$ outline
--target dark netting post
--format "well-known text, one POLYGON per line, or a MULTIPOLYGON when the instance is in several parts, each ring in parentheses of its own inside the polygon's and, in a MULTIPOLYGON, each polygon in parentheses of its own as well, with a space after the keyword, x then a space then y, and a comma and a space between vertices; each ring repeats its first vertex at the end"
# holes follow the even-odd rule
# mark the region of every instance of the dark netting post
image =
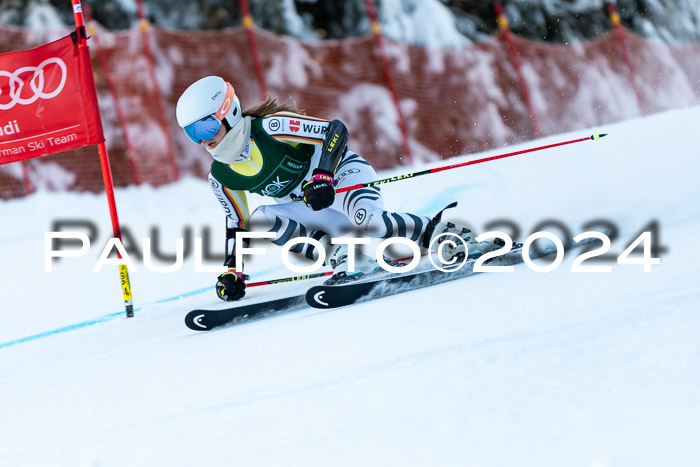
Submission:
POLYGON ((160 124, 165 135, 168 154, 171 165, 173 181, 180 180, 180 172, 177 163, 173 141, 166 117, 167 114, 155 71, 155 64, 148 32, 150 28, 150 23, 145 17, 143 0, 137 0, 137 8, 141 33, 148 66, 148 70, 153 87, 154 98, 158 107, 160 118, 160 124))
POLYGON ((542 135, 537 117, 533 107, 529 90, 527 83, 522 72, 522 67, 518 57, 518 53, 512 40, 511 33, 508 21, 500 2, 496 0, 494 7, 497 17, 500 34, 506 43, 509 54, 514 67, 517 74, 523 100, 526 107, 535 137, 540 138, 542 135))
POLYGON ((642 98, 640 90, 636 80, 634 69, 632 65, 624 38, 624 32, 621 23, 620 17, 617 11, 616 6, 613 2, 606 2, 609 16, 614 27, 619 46, 622 53, 623 58, 628 70, 628 77, 637 101, 640 113, 642 116, 644 114, 642 98))
POLYGON ((135 162, 135 158, 133 150, 128 134, 126 120, 116 88, 109 69, 109 65, 103 50, 100 46, 97 30, 86 4, 83 4, 83 13, 86 20, 89 24, 88 29, 88 34, 94 41, 96 55, 111 97, 113 101, 117 118, 119 124, 126 149, 127 159, 133 183, 139 186, 141 182, 135 162))
POLYGON ((382 66, 384 78, 393 100, 397 114, 399 127, 402 135, 402 143, 404 155, 403 159, 405 159, 404 164, 409 165, 412 161, 412 156, 408 138, 407 129, 394 82, 384 44, 383 38, 375 9, 373 0, 365 0, 366 9, 371 23, 371 28, 382 66))
POLYGON ((20 164, 21 166, 23 183, 27 194, 31 194, 34 192, 34 188, 29 177, 29 173, 28 168, 26 161, 21 161, 20 164))
POLYGON ((254 64, 254 68, 260 89, 261 95, 267 94, 267 90, 265 78, 255 37, 254 26, 254 21, 249 8, 248 0, 239 0, 239 5, 242 16, 242 23, 246 31, 247 38, 251 54, 254 64))

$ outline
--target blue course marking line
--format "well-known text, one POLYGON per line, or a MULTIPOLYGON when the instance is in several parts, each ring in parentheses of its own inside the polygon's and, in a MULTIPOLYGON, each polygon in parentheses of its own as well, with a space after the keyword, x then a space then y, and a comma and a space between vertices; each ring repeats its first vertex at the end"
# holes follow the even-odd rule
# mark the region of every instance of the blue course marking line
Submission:
POLYGON ((108 321, 115 318, 119 315, 123 315, 124 311, 119 313, 115 313, 88 321, 71 325, 65 327, 18 339, 2 343, 0 343, 0 348, 8 347, 29 341, 36 340, 53 335, 67 332, 89 326, 108 321))
MULTIPOLYGON (((124 316, 125 312, 120 310, 120 312, 112 313, 93 319, 70 325, 60 328, 6 342, 0 344, 0 349, 31 341, 40 339, 54 335, 68 332, 98 324, 113 320, 124 316)), ((210 287, 200 289, 159 300, 142 307, 134 309, 134 314, 150 306, 170 302, 202 293, 211 289, 210 287)))
MULTIPOLYGON (((118 318, 124 316, 125 312, 121 311, 116 313, 112 313, 90 320, 70 325, 60 328, 2 343, 0 343, 0 349, 31 341, 40 339, 54 335, 68 332, 98 324, 113 320, 118 318)), ((212 287, 206 287, 182 294, 162 299, 146 305, 143 307, 133 309, 135 314, 145 308, 155 305, 174 301, 203 293, 212 289, 212 287)), ((255 275, 265 275, 281 267, 277 266, 260 272, 255 275)))

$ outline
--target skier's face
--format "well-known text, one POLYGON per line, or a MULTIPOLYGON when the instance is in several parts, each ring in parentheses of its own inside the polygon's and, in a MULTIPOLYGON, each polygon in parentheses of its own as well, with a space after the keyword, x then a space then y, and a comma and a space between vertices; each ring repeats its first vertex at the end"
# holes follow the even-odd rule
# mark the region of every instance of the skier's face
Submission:
POLYGON ((215 135, 211 139, 207 140, 202 140, 201 143, 210 149, 215 148, 221 141, 224 137, 226 133, 226 129, 225 125, 221 125, 219 129, 215 135))

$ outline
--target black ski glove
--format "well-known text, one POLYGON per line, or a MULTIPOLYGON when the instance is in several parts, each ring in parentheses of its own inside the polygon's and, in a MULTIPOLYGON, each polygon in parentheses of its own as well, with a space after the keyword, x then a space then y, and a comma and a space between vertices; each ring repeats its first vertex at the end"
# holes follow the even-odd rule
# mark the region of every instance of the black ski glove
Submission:
POLYGON ((224 301, 233 301, 238 300, 244 297, 246 292, 246 286, 245 281, 248 277, 239 272, 229 271, 218 276, 216 287, 217 296, 224 301))
POLYGON ((304 203, 315 211, 318 211, 329 207, 333 204, 335 196, 335 192, 333 174, 327 171, 320 169, 315 169, 311 180, 302 185, 304 203))

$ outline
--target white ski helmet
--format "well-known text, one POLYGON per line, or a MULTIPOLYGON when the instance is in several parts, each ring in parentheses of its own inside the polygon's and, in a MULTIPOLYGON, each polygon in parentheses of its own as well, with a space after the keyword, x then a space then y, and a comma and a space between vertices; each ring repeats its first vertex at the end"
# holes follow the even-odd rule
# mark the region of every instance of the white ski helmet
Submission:
POLYGON ((193 83, 185 90, 178 100, 176 107, 176 117, 179 126, 183 128, 190 139, 198 144, 203 139, 208 139, 217 132, 222 122, 229 130, 242 120, 242 111, 239 99, 235 94, 233 86, 222 78, 217 76, 207 76, 193 83), (214 117, 213 125, 199 126, 200 134, 195 123, 210 116, 214 117), (205 137, 213 130, 209 138, 205 137), (201 134, 203 127, 205 132, 201 134))

